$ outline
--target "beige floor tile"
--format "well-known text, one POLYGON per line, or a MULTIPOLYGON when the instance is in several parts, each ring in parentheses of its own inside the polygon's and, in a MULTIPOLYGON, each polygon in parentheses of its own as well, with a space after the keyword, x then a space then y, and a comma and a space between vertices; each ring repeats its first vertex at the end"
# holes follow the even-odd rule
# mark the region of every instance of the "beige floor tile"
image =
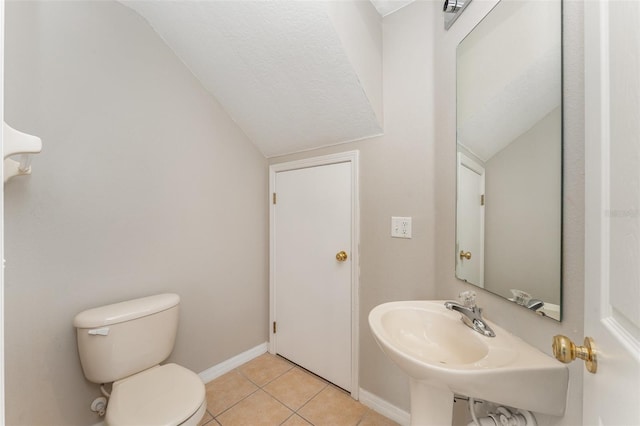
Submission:
POLYGON ((240 426, 279 425, 287 419, 293 412, 261 389, 254 393, 217 417, 216 420, 223 426, 240 426))
POLYGON ((282 422, 282 426, 312 426, 312 425, 298 415, 295 414, 290 417, 283 423, 282 422))
POLYGON ((247 379, 236 370, 234 370, 206 384, 207 409, 214 417, 257 390, 257 386, 247 379))
POLYGON ((368 408, 358 426, 399 426, 397 423, 374 411, 368 408))
MULTIPOLYGON (((207 411, 206 410, 205 414, 198 424, 198 426, 203 426, 213 420, 213 416, 207 411)), ((211 425, 209 426, 217 425, 217 423, 215 422, 213 422, 209 424, 211 425)))
POLYGON ((298 411, 298 414, 306 420, 316 426, 350 426, 357 425, 362 418, 367 409, 344 392, 337 389, 332 386, 328 386, 298 411))
POLYGON ((293 365, 280 357, 266 353, 241 366, 239 369, 243 375, 257 385, 261 387, 293 368, 293 365))
POLYGON ((263 389, 292 410, 297 410, 327 386, 325 382, 299 368, 295 367, 285 373, 268 384, 263 389))

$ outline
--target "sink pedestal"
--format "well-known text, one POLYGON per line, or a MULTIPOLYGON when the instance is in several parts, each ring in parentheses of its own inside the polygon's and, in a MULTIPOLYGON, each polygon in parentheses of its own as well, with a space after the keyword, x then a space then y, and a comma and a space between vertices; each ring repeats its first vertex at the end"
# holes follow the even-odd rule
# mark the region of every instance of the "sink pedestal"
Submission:
POLYGON ((411 378, 410 383, 411 413, 411 426, 440 426, 453 424, 452 423, 454 395, 450 390, 433 386, 419 380, 411 378))

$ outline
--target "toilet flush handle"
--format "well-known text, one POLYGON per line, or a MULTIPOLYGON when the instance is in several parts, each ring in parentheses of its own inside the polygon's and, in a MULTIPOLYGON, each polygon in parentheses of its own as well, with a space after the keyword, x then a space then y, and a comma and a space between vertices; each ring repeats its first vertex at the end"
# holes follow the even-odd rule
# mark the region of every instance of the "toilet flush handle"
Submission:
POLYGON ((90 329, 88 332, 89 335, 96 335, 107 336, 109 333, 109 327, 104 327, 102 328, 94 329, 90 329))

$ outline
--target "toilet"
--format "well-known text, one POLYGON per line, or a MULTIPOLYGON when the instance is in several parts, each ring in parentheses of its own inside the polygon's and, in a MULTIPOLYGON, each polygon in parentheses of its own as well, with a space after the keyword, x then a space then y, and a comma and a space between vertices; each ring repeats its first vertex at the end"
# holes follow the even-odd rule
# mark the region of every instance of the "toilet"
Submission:
POLYGON ((89 381, 100 384, 113 383, 106 410, 105 423, 110 426, 130 425, 143 426, 186 426, 197 425, 206 412, 206 401, 204 384, 196 373, 174 363, 160 365, 173 350, 177 331, 180 296, 173 294, 160 294, 86 310, 75 317, 73 323, 77 331, 77 341, 81 364, 85 376, 89 381))

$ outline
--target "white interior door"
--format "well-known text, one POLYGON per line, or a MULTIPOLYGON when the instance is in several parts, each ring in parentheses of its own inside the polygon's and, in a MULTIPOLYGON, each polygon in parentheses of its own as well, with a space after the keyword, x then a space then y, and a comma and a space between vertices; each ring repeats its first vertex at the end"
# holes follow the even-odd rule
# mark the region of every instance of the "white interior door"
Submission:
POLYGON ((456 249, 456 273, 457 277, 484 288, 484 205, 483 200, 485 181, 485 171, 483 167, 466 156, 462 153, 458 153, 458 170, 456 236, 457 242, 456 249))
POLYGON ((596 374, 585 373, 584 386, 583 423, 606 425, 640 425, 640 2, 635 0, 585 2, 586 202, 586 255, 585 334, 594 338, 598 359, 598 370, 596 374))
POLYGON ((273 280, 272 289, 275 293, 275 301, 272 316, 277 328, 271 339, 275 344, 275 352, 347 390, 352 390, 352 277, 353 259, 352 252, 352 162, 332 164, 275 172, 276 202, 273 206, 272 253, 273 280), (346 259, 339 260, 336 255, 341 252, 346 253, 346 259))

